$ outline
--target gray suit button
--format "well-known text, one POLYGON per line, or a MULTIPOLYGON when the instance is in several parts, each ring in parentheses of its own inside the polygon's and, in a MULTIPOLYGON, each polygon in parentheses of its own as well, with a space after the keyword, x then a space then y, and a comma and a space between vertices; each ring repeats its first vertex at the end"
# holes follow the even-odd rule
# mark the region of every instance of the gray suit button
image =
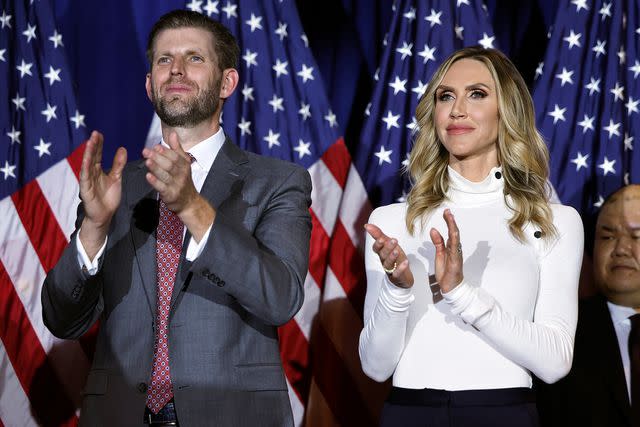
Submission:
POLYGON ((148 388, 147 384, 143 382, 142 382, 137 385, 137 388, 140 393, 146 393, 148 388))

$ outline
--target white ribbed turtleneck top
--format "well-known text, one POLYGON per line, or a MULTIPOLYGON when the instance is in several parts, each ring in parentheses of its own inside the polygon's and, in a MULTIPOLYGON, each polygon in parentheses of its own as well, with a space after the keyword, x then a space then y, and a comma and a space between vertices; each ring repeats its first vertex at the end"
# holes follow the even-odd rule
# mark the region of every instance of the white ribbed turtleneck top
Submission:
POLYGON ((449 167, 449 189, 446 201, 428 216, 424 229, 411 236, 405 227, 406 203, 399 203, 378 208, 370 215, 369 223, 379 226, 386 235, 396 238, 408 257, 415 281, 411 289, 398 288, 389 281, 376 254, 372 250, 373 239, 368 235, 365 250, 367 289, 364 312, 364 328, 360 337, 359 350, 364 372, 375 380, 383 381, 393 374, 393 385, 398 387, 455 390, 531 387, 531 372, 546 382, 553 382, 566 375, 571 367, 577 318, 577 293, 584 241, 581 218, 573 208, 552 203, 553 221, 559 235, 550 241, 535 237, 535 225, 525 227, 526 242, 520 243, 509 231, 508 221, 512 215, 505 204, 501 169, 497 167, 481 182, 470 182, 449 167), (433 283, 435 250, 428 231, 435 226, 446 240, 448 232, 442 215, 445 208, 450 208, 459 227, 463 252, 463 282, 447 294, 442 295, 433 283))

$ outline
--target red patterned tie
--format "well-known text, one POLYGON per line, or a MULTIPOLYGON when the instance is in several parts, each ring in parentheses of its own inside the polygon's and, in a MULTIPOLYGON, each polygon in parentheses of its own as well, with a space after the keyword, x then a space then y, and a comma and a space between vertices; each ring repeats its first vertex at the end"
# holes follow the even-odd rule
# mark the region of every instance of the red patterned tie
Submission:
POLYGON ((176 214, 167 208, 164 202, 160 199, 159 208, 159 222, 157 230, 156 258, 157 262, 157 303, 156 332, 154 348, 153 367, 151 383, 148 389, 147 406, 154 413, 158 413, 173 396, 169 363, 168 334, 168 326, 170 303, 181 252, 184 226, 176 214))

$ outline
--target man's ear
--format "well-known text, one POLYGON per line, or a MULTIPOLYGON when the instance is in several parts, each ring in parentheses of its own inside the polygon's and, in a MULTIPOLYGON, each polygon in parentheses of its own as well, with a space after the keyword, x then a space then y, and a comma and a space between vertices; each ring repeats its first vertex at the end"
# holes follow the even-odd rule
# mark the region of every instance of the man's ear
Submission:
POLYGON ((148 98, 150 99, 148 100, 152 100, 152 96, 151 77, 151 73, 147 73, 146 76, 145 86, 148 98))
POLYGON ((229 97, 233 93, 237 86, 239 80, 239 76, 237 70, 232 68, 228 68, 230 69, 225 69, 222 73, 222 77, 220 93, 220 98, 225 99, 229 97))

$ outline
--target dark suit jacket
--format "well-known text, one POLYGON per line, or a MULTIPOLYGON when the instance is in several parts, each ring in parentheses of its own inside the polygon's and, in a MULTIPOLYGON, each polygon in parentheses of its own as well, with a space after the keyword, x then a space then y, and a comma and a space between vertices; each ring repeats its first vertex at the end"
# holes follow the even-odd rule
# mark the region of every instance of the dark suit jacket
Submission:
MULTIPOLYGON (((303 284, 307 270, 311 222, 309 212, 311 184, 307 170, 293 164, 245 152, 226 139, 200 192, 217 210, 217 215, 204 250, 192 264, 183 258, 191 235, 187 234, 171 302, 169 333, 170 368, 178 417, 182 426, 291 426, 293 422, 279 351, 277 327, 292 318, 303 302, 303 284)), ((96 320, 101 319, 95 354, 84 392, 80 424, 88 426, 141 426, 152 365, 156 308, 156 286, 155 231, 158 221, 157 194, 145 180, 146 169, 141 161, 127 165, 124 171, 122 201, 111 223, 106 250, 97 275, 89 276, 79 268, 74 236, 56 266, 47 276, 42 291, 43 320, 54 335, 64 338, 79 338, 96 320)), ((81 225, 82 205, 76 225, 81 225)))
POLYGON ((565 378, 554 384, 548 385, 540 382, 536 383, 538 407, 542 427, 569 426, 592 427, 632 427, 631 415, 626 383, 617 338, 608 308, 603 297, 597 296, 580 301, 573 365, 570 372, 565 378))

